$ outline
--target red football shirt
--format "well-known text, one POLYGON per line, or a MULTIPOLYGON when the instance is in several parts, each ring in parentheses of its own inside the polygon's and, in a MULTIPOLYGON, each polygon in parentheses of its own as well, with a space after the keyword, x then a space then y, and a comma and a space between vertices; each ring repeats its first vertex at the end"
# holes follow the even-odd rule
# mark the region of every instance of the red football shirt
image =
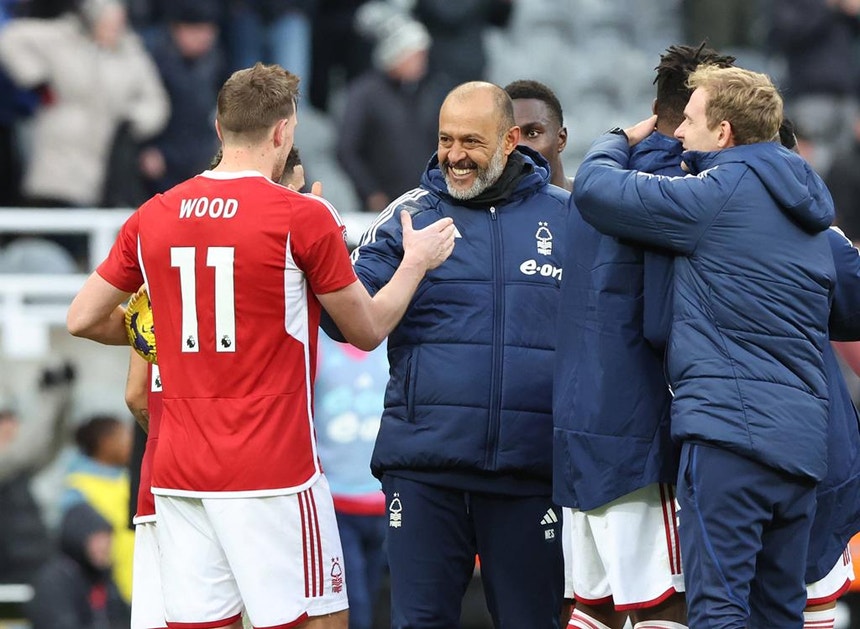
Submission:
POLYGON ((255 172, 220 173, 206 172, 148 201, 124 224, 107 259, 97 270, 106 281, 124 291, 135 291, 145 279, 152 304, 160 370, 163 378, 163 414, 153 468, 153 493, 190 496, 272 495, 302 491, 320 474, 313 433, 311 403, 320 307, 315 295, 342 289, 357 280, 348 257, 344 226, 336 211, 323 200, 288 190, 255 172))

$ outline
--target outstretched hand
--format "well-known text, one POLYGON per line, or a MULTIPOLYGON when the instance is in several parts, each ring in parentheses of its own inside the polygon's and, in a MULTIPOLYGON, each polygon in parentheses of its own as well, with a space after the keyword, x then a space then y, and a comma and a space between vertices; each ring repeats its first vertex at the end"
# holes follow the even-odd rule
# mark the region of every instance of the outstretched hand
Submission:
POLYGON ((655 114, 644 120, 624 130, 624 131, 628 138, 628 143, 631 148, 646 138, 656 129, 657 115, 655 114))
POLYGON ((413 229, 411 215, 406 210, 402 210, 400 216, 403 234, 404 260, 408 258, 413 262, 422 266, 427 270, 435 269, 445 261, 453 251, 455 240, 455 228, 452 218, 442 218, 422 229, 418 230, 413 229))

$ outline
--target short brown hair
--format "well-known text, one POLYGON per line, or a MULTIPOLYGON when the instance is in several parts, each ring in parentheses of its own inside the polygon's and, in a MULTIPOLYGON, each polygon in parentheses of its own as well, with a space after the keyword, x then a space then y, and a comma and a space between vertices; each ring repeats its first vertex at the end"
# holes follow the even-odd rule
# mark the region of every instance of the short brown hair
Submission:
POLYGON ((731 124, 735 143, 741 145, 772 141, 778 133, 783 116, 783 101, 778 91, 767 75, 735 67, 722 68, 711 65, 704 65, 699 67, 689 76, 688 83, 692 90, 701 88, 707 92, 708 96, 706 115, 708 127, 713 130, 723 119, 731 124))
POLYGON ((259 62, 252 67, 234 72, 224 84, 219 92, 217 100, 217 119, 223 135, 236 136, 252 141, 260 141, 267 131, 280 120, 294 116, 296 103, 299 93, 299 77, 277 65, 266 65, 259 62))

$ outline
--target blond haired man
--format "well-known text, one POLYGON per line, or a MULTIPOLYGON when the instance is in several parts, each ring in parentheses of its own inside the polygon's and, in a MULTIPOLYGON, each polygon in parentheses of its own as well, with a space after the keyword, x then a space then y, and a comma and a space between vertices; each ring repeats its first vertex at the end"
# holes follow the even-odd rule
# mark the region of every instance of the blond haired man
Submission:
POLYGON ((806 595, 804 583, 806 548, 815 507, 814 486, 826 472, 827 387, 822 352, 828 337, 829 296, 836 276, 825 231, 835 215, 828 191, 804 160, 774 142, 782 117, 782 100, 768 77, 741 69, 704 66, 691 75, 689 82, 694 90, 675 135, 684 145, 683 159, 690 176, 669 178, 627 170, 630 148, 654 131, 654 116, 624 131, 619 129, 598 139, 577 173, 574 199, 584 218, 602 232, 675 252, 672 328, 667 355, 667 371, 672 391, 672 436, 682 447, 676 494, 680 505, 680 539, 687 592, 689 627, 726 628, 764 627, 801 628, 806 595))

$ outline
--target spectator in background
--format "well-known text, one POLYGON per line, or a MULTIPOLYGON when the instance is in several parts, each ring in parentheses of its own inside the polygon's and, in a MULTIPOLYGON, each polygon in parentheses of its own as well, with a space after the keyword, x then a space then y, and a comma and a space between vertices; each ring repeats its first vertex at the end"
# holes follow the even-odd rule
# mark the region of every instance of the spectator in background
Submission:
POLYGON ((113 534, 111 525, 88 504, 81 503, 66 511, 60 526, 60 548, 39 572, 34 584, 34 596, 27 606, 27 618, 32 624, 32 629, 127 629, 129 625, 129 611, 127 605, 122 601, 110 576, 112 557, 113 534))
POLYGON ((385 347, 380 347, 370 352, 361 351, 350 345, 335 342, 323 334, 320 339, 317 377, 315 387, 315 421, 319 455, 331 488, 342 546, 349 604, 349 629, 371 629, 373 625, 373 607, 386 566, 383 547, 387 526, 385 499, 380 483, 370 472, 370 460, 383 409, 383 400, 388 378, 388 362, 385 347))
POLYGON ((304 81, 309 80, 311 64, 311 19, 318 0, 230 0, 229 5, 229 29, 227 33, 231 71, 253 66, 258 61, 269 64, 278 64, 298 76, 304 81))
MULTIPOLYGON (((22 194, 27 205, 50 207, 93 207, 102 204, 108 183, 108 167, 118 130, 126 123, 134 140, 143 140, 159 132, 167 121, 169 102, 155 67, 138 37, 126 29, 124 5, 114 0, 83 0, 78 8, 53 19, 24 18, 12 21, 0 33, 0 64, 20 88, 40 88, 41 103, 35 114, 32 131, 32 144, 25 167, 22 194)), ((81 261, 85 255, 85 238, 71 236, 58 239, 81 261)), ((140 179, 135 169, 120 169, 126 177, 140 179)))
POLYGON ((459 0, 455 2, 441 2, 437 0, 410 0, 414 4, 413 15, 427 27, 433 42, 430 52, 430 70, 447 75, 448 81, 447 87, 451 88, 461 83, 485 78, 487 61, 484 38, 487 27, 505 27, 509 23, 514 0, 459 0))
MULTIPOLYGON (((0 206, 16 206, 21 203, 20 189, 23 166, 21 150, 18 135, 18 122, 35 111, 38 100, 34 91, 18 88, 4 70, 0 69, 0 206)), ((0 2, 0 30, 15 16, 15 11, 22 2, 0 2)))
POLYGON ((139 139, 150 137, 163 128, 169 113, 169 102, 156 69, 138 37, 126 29, 124 5, 114 0, 83 0, 78 10, 49 20, 23 18, 9 23, 0 33, 0 62, 19 87, 41 87, 42 102, 34 121, 32 152, 25 171, 23 193, 28 204, 38 206, 95 206, 101 203, 111 145, 116 131, 123 122, 131 123, 134 136, 139 139))
POLYGON ((417 186, 436 141, 439 108, 447 90, 444 82, 427 72, 427 61, 430 38, 424 26, 388 3, 375 1, 365 4, 356 15, 360 31, 377 38, 373 53, 374 68, 350 83, 343 115, 338 129, 337 152, 338 161, 349 177, 365 211, 379 212, 403 192, 417 186))
POLYGON ((66 427, 74 372, 69 364, 56 369, 46 369, 42 372, 38 387, 37 406, 34 413, 23 421, 8 399, 0 403, 0 583, 32 583, 37 570, 47 558, 50 551, 49 536, 39 507, 30 489, 31 479, 55 458, 66 439, 66 427))
POLYGON ((681 5, 684 27, 684 33, 686 41, 707 41, 709 46, 715 49, 736 51, 740 49, 753 49, 761 47, 761 40, 757 32, 767 13, 767 8, 762 0, 683 0, 681 5))
POLYGON ((215 0, 174 0, 164 5, 166 23, 149 31, 145 40, 170 99, 171 111, 167 125, 161 133, 146 144, 140 155, 141 169, 148 183, 146 195, 132 205, 137 205, 153 194, 164 191, 206 169, 212 155, 218 149, 219 143, 215 130, 213 105, 219 88, 225 77, 223 55, 218 45, 220 6, 215 0))
POLYGON ((852 137, 853 141, 847 149, 837 153, 825 180, 833 198, 836 211, 836 225, 840 227, 849 239, 856 243, 860 241, 860 175, 860 116, 859 112, 855 118, 852 137))
POLYGON ((860 44, 860 0, 781 0, 771 8, 771 38, 775 49, 785 55, 787 62, 787 80, 782 90, 785 95, 787 115, 814 145, 811 164, 822 176, 826 176, 837 153, 848 150, 853 138, 852 127, 858 111, 857 91, 860 80, 860 64, 857 49, 860 44))
POLYGON ((75 433, 75 441, 78 447, 77 456, 70 462, 65 478, 65 489, 61 497, 61 509, 65 511, 83 501, 91 506, 112 525, 115 533, 113 548, 113 573, 115 582, 124 600, 128 603, 131 599, 132 566, 134 535, 129 529, 127 520, 130 489, 127 467, 131 452, 132 440, 131 424, 109 415, 95 415, 79 425, 75 433))
POLYGON ((317 0, 317 6, 312 25, 312 58, 311 79, 309 89, 309 101, 313 107, 323 112, 328 112, 333 81, 341 75, 347 84, 370 67, 371 44, 356 31, 355 24, 355 16, 357 9, 367 0, 317 0))

